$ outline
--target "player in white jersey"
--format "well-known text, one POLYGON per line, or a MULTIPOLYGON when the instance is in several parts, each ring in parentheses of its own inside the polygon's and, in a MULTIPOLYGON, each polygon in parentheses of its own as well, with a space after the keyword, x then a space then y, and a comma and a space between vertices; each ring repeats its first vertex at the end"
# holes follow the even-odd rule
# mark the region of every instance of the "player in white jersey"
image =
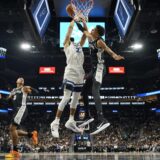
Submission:
POLYGON ((75 132, 81 132, 81 131, 76 125, 76 123, 74 119, 74 115, 76 110, 78 101, 80 96, 81 90, 83 86, 84 75, 85 73, 83 67, 84 59, 84 55, 82 49, 83 44, 84 46, 85 39, 86 39, 84 35, 82 37, 79 43, 74 43, 74 38, 71 38, 71 36, 73 29, 74 25, 74 21, 72 20, 68 29, 68 30, 64 43, 64 50, 66 57, 67 66, 65 68, 63 84, 64 88, 64 94, 62 99, 58 107, 58 108, 55 119, 51 124, 51 132, 53 136, 54 137, 59 138, 59 134, 58 130, 59 128, 59 124, 60 118, 64 109, 64 108, 71 98, 72 95, 72 99, 70 105, 70 113, 69 120, 65 123, 66 128, 70 129, 75 132))

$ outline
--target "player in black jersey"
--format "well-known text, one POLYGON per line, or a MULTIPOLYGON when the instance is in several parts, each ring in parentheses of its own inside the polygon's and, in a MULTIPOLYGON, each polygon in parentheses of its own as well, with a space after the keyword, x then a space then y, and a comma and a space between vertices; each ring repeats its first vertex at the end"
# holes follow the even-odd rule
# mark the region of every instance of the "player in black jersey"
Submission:
POLYGON ((36 146, 38 142, 37 131, 30 132, 26 132, 18 129, 19 126, 26 116, 27 108, 26 104, 27 100, 27 95, 33 91, 37 92, 37 90, 29 86, 24 86, 24 79, 22 78, 18 78, 16 82, 17 86, 17 87, 12 90, 8 98, 8 99, 12 99, 14 108, 14 113, 12 119, 12 121, 9 129, 13 145, 13 149, 10 153, 5 156, 7 158, 19 158, 20 156, 19 152, 18 151, 18 146, 17 146, 19 141, 19 137, 24 136, 28 136, 26 137, 32 138, 34 146, 35 144, 36 146))
POLYGON ((97 112, 98 117, 97 120, 97 125, 98 123, 97 130, 94 132, 90 134, 92 135, 96 134, 98 133, 106 128, 110 125, 104 117, 103 114, 102 110, 102 106, 100 96, 100 89, 102 82, 103 77, 106 71, 105 72, 104 59, 104 54, 108 54, 114 59, 118 61, 123 59, 125 58, 119 55, 118 55, 107 46, 104 41, 101 37, 105 34, 105 31, 103 27, 99 25, 98 25, 93 29, 92 30, 90 34, 89 32, 86 23, 84 20, 82 20, 84 27, 79 23, 77 23, 78 28, 85 34, 89 41, 90 55, 92 68, 89 74, 87 75, 86 76, 86 82, 84 86, 84 89, 82 93, 82 96, 84 99, 85 106, 88 106, 87 101, 88 103, 88 95, 89 87, 91 88, 93 97, 94 97, 95 105, 97 112))

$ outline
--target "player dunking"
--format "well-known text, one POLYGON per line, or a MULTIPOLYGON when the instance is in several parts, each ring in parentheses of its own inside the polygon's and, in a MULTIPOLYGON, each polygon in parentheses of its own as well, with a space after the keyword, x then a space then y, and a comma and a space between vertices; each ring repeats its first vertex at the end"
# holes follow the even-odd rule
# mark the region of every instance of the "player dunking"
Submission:
POLYGON ((85 73, 84 72, 83 66, 84 60, 84 55, 82 49, 82 47, 86 39, 84 35, 82 37, 80 43, 75 44, 73 38, 71 38, 71 36, 73 29, 74 25, 74 21, 72 20, 68 29, 68 30, 64 43, 64 50, 66 57, 67 62, 67 66, 65 68, 63 86, 64 86, 64 90, 63 97, 58 107, 55 120, 51 123, 51 130, 53 137, 59 138, 59 134, 58 130, 59 128, 59 124, 60 118, 64 109, 64 108, 69 101, 72 94, 72 98, 70 106, 70 113, 69 120, 65 123, 66 128, 70 129, 75 132, 80 132, 81 130, 76 126, 76 122, 74 121, 74 117, 77 106, 78 101, 80 96, 81 90, 83 86, 84 76, 85 73))
MULTIPOLYGON (((106 45, 104 41, 101 37, 105 34, 105 31, 103 27, 99 25, 98 25, 93 29, 92 30, 90 34, 87 28, 86 22, 83 20, 82 20, 85 27, 81 27, 83 26, 79 23, 77 23, 78 28, 83 32, 88 39, 89 40, 90 56, 91 58, 92 68, 90 72, 87 77, 86 82, 91 88, 93 97, 94 97, 95 105, 97 112, 98 117, 97 121, 98 127, 97 125, 97 129, 95 132, 91 133, 93 135, 98 133, 106 128, 110 125, 105 118, 102 111, 102 106, 100 96, 100 89, 102 82, 103 77, 105 73, 104 59, 104 55, 105 53, 109 54, 112 58, 118 61, 123 59, 125 58, 119 55, 118 55, 114 52, 106 45), (92 83, 87 83, 87 81, 92 81, 92 83)), ((84 93, 89 91, 84 89, 84 93)), ((87 86, 83 86, 87 88, 89 87, 87 86)), ((81 128, 83 125, 82 123, 81 128)))
POLYGON ((8 99, 12 99, 14 108, 14 113, 11 125, 10 126, 10 133, 13 145, 13 149, 10 153, 5 156, 7 158, 19 158, 20 156, 20 152, 19 154, 18 149, 19 137, 25 136, 31 138, 32 138, 34 146, 38 144, 38 140, 37 131, 30 132, 26 132, 22 130, 19 130, 18 128, 26 116, 27 108, 26 104, 27 100, 27 95, 33 91, 37 92, 37 90, 29 86, 24 86, 24 79, 22 78, 18 78, 16 82, 17 86, 17 87, 12 90, 8 98, 8 99))

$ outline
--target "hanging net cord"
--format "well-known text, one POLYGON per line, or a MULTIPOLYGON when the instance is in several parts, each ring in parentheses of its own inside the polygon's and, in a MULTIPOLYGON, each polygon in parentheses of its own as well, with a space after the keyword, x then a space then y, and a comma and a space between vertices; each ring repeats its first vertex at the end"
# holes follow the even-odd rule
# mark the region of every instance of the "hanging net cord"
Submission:
POLYGON ((72 7, 75 13, 75 15, 77 15, 81 14, 86 18, 88 18, 88 15, 93 6, 93 0, 71 0, 72 7))

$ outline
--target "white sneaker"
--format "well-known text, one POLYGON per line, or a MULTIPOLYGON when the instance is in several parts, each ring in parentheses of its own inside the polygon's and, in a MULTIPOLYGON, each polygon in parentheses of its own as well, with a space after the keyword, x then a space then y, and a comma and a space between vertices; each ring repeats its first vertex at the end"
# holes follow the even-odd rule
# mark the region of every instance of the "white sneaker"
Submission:
POLYGON ((50 125, 51 129, 51 133, 53 137, 58 138, 59 138, 59 132, 58 131, 59 127, 59 123, 56 123, 54 120, 50 125))
POLYGON ((90 119, 85 121, 77 127, 82 128, 83 128, 90 123, 94 121, 94 118, 92 118, 90 119))
POLYGON ((107 124, 104 124, 99 128, 95 131, 89 134, 91 135, 95 135, 106 129, 106 128, 110 126, 110 123, 105 123, 107 124))
POLYGON ((82 130, 76 126, 76 122, 73 120, 68 120, 65 125, 65 127, 73 131, 74 132, 82 132, 82 130))

